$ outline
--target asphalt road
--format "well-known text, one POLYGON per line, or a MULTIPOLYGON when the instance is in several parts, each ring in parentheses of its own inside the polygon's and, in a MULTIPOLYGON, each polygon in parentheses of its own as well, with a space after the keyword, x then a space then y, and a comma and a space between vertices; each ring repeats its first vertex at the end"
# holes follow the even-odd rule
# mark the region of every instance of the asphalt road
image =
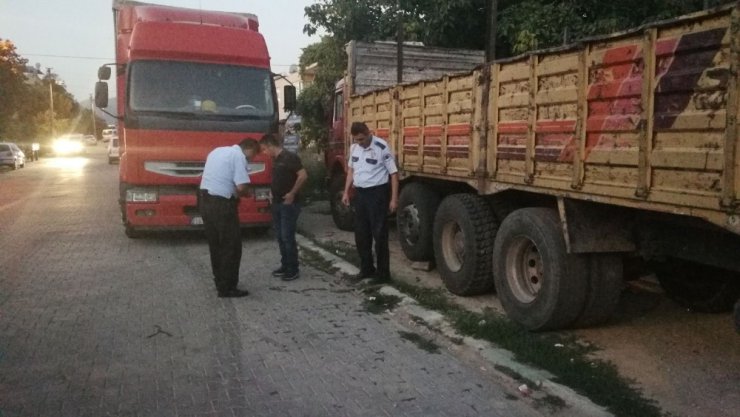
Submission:
POLYGON ((526 401, 517 400, 515 388, 444 350, 438 353, 426 352, 400 336, 401 325, 382 315, 375 315, 361 309, 361 299, 335 278, 304 265, 301 279, 287 284, 268 276, 279 258, 271 235, 243 239, 242 285, 253 293, 245 299, 217 299, 209 272, 207 245, 200 234, 162 234, 134 240, 124 237, 117 205, 117 166, 109 166, 100 145, 83 158, 45 158, 18 171, 0 170, 0 416, 381 416, 532 416, 543 415, 526 401))

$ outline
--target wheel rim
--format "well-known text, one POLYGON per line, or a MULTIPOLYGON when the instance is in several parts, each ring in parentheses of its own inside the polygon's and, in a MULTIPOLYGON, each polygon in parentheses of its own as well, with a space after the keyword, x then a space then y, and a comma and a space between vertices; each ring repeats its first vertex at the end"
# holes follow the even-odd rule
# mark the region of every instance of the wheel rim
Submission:
POLYGON ((403 238, 409 245, 413 246, 418 243, 420 235, 420 225, 419 212, 416 206, 412 204, 407 206, 402 209, 399 215, 399 229, 401 232, 403 238))
POLYGON ((530 240, 524 237, 520 237, 510 245, 506 253, 506 276, 507 282, 512 293, 517 300, 523 303, 530 303, 535 300, 542 286, 544 275, 543 260, 535 244, 530 240))
POLYGON ((457 222, 448 222, 443 227, 441 238, 441 244, 443 256, 448 269, 452 272, 457 272, 461 270, 464 261, 465 253, 465 237, 464 233, 457 222))

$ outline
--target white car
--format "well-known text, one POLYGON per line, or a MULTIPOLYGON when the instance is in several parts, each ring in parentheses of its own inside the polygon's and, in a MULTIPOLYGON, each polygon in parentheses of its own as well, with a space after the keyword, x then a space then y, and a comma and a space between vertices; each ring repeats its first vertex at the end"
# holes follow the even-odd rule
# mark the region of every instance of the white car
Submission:
POLYGON ((12 169, 16 170, 25 167, 26 156, 22 151, 15 143, 5 142, 0 142, 0 166, 5 165, 12 167, 12 169))
POLYGON ((66 134, 55 140, 53 146, 54 151, 57 156, 70 156, 81 155, 85 153, 84 142, 84 135, 80 134, 66 134))
POLYGON ((107 150, 108 154, 108 163, 112 165, 114 161, 120 161, 119 150, 119 141, 118 137, 113 136, 110 140, 107 150))

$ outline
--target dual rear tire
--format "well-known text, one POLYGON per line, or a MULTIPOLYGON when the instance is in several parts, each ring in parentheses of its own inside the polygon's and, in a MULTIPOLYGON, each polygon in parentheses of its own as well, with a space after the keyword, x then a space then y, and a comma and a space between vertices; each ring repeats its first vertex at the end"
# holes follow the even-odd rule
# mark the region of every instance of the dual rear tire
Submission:
POLYGON ((504 309, 509 317, 529 330, 540 331, 571 327, 592 326, 608 320, 617 306, 623 286, 622 259, 618 254, 567 254, 559 217, 555 210, 547 208, 526 208, 513 211, 500 223, 489 206, 481 197, 469 194, 458 194, 446 197, 439 206, 435 217, 433 230, 435 258, 441 278, 450 292, 459 295, 473 295, 487 292, 495 288, 504 309))

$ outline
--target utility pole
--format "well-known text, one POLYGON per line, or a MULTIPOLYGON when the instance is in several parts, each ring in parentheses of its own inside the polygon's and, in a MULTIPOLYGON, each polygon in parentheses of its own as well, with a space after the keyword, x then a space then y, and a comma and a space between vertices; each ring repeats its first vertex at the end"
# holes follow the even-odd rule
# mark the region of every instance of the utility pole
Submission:
POLYGON ((486 63, 495 60, 496 43, 497 21, 497 16, 498 0, 488 0, 487 5, 488 18, 486 27, 487 31, 486 44, 486 63))
POLYGON ((97 141, 96 119, 95 114, 95 108, 92 94, 90 94, 91 111, 91 115, 93 130, 93 135, 97 141))
POLYGON ((397 0, 397 17, 398 21, 397 32, 397 83, 400 84, 403 82, 403 45, 404 33, 402 11, 401 4, 401 0, 397 0))
POLYGON ((52 139, 56 136, 54 129, 54 112, 53 89, 53 85, 54 81, 51 76, 51 72, 49 71, 49 85, 50 107, 50 116, 49 120, 50 126, 50 131, 52 139))

